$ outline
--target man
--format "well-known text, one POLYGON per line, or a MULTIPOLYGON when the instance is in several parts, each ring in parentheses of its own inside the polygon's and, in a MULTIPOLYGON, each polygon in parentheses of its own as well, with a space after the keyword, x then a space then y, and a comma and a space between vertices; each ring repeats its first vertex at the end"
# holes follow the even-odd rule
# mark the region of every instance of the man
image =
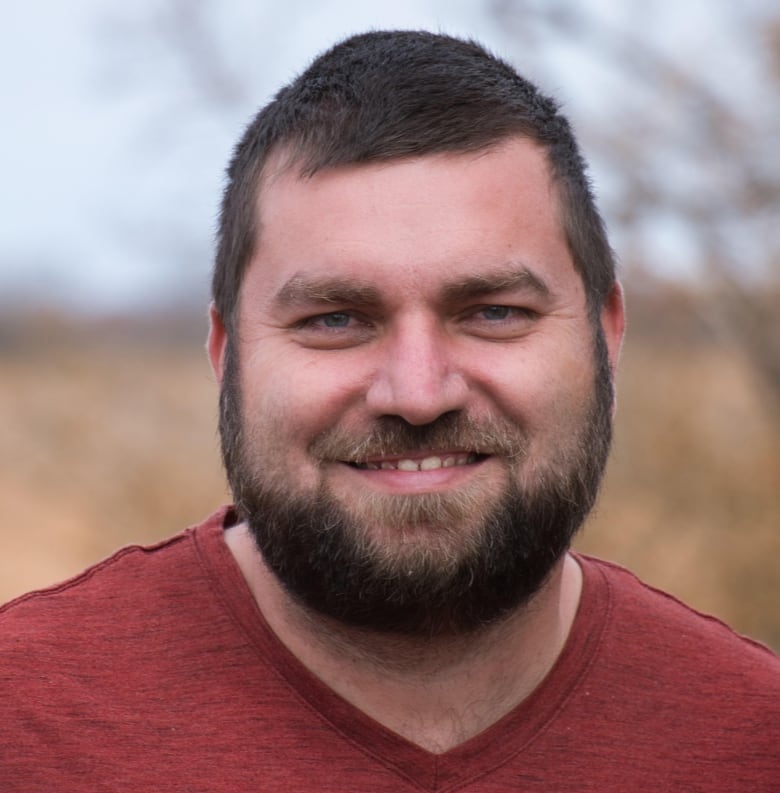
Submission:
POLYGON ((778 780, 778 663, 771 653, 608 564, 567 552, 594 501, 610 444, 613 376, 623 334, 623 301, 610 250, 570 128, 551 100, 475 44, 433 34, 394 32, 355 36, 326 53, 257 115, 235 151, 223 200, 208 352, 221 387, 220 422, 223 456, 236 505, 155 548, 127 548, 72 581, 11 603, 2 616, 3 740, 2 790, 308 791, 695 790, 775 790, 778 780))

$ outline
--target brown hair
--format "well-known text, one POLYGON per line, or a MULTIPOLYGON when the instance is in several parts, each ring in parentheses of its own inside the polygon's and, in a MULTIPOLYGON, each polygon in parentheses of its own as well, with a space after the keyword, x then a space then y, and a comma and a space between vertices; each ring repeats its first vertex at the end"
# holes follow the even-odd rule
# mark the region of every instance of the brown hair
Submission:
POLYGON ((558 105, 508 65, 475 42, 421 31, 384 31, 353 36, 324 53, 256 115, 238 143, 228 169, 228 180, 222 203, 212 289, 215 306, 231 334, 243 276, 257 240, 257 202, 262 171, 272 155, 284 151, 286 164, 296 166, 303 178, 325 168, 450 152, 482 150, 513 136, 528 138, 544 148, 559 195, 563 228, 575 268, 583 280, 591 316, 596 317, 615 280, 615 261, 586 174, 586 167, 567 119, 559 112, 558 105))

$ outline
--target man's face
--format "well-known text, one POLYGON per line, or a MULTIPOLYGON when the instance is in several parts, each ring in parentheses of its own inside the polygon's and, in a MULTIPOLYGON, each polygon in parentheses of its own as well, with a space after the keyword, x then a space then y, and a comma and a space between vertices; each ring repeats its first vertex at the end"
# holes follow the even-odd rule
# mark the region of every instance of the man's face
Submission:
POLYGON ((494 620, 534 595, 561 556, 594 500, 609 444, 612 399, 610 377, 622 334, 622 304, 617 289, 605 304, 598 333, 589 319, 582 282, 574 270, 562 231, 544 154, 529 141, 511 140, 493 150, 325 170, 306 180, 289 171, 266 176, 260 195, 259 242, 243 281, 235 338, 231 343, 218 317, 214 316, 209 351, 223 386, 221 427, 228 474, 240 512, 250 525, 266 561, 286 588, 309 608, 361 627, 420 634, 463 632, 494 620))

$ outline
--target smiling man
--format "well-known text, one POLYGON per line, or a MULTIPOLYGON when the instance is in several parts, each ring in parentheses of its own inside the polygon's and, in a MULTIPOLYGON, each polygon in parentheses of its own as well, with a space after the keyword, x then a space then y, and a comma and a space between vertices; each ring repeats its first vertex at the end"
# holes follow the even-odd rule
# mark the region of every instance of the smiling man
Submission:
MULTIPOLYGON (((228 531, 228 542, 249 569, 255 564, 255 541, 278 581, 301 606, 344 624, 427 640, 471 634, 525 605, 553 572, 564 576, 563 555, 593 501, 606 454, 612 403, 610 376, 622 333, 622 305, 618 286, 612 285, 594 324, 589 314, 583 283, 572 267, 544 152, 532 141, 513 137, 475 153, 441 152, 397 162, 331 167, 302 178, 294 166, 272 157, 257 196, 261 232, 247 264, 230 334, 222 319, 226 309, 212 308, 211 358, 223 385, 222 434, 230 482, 246 528, 228 531), (232 538, 251 533, 252 542, 232 538)), ((579 579, 576 565, 570 568, 573 588, 579 579)))
POLYGON ((611 252, 570 127, 550 99, 476 44, 428 33, 398 32, 358 35, 327 52, 258 114, 236 149, 223 202, 207 350, 220 385, 220 429, 223 457, 235 504, 154 549, 128 548, 74 580, 18 600, 3 613, 0 667, 4 676, 2 790, 379 791, 627 790, 770 791, 778 780, 778 664, 771 652, 648 587, 620 568, 569 552, 570 542, 593 506, 608 454, 614 399, 612 382, 624 331, 623 301, 611 252))

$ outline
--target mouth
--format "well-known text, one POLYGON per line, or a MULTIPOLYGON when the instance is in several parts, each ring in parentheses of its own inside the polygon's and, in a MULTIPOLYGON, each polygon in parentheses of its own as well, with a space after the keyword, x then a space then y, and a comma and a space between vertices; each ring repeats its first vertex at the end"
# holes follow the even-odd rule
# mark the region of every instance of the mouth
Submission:
POLYGON ((374 458, 358 461, 344 461, 348 465, 359 470, 369 470, 376 471, 380 470, 408 472, 429 471, 445 468, 460 467, 477 463, 489 456, 472 452, 450 452, 452 453, 374 458))

